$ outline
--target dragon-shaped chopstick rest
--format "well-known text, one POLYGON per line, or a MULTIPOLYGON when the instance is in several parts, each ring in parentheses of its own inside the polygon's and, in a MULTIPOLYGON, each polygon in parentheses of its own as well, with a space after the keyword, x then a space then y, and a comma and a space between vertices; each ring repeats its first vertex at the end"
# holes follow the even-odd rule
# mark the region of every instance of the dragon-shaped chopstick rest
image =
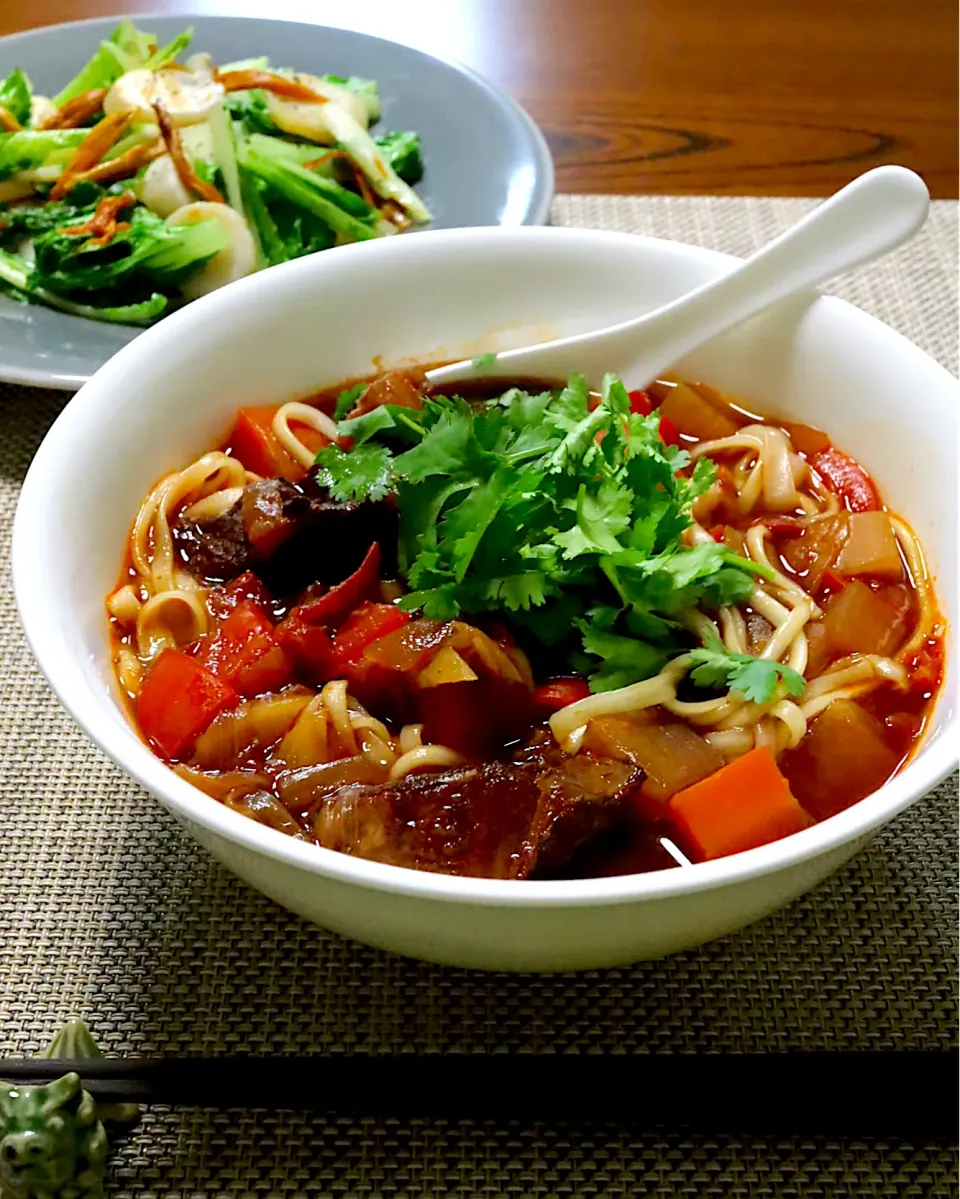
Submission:
MULTIPOLYGON (((137 1106, 128 1104, 97 1107, 96 1101, 83 1087, 79 1074, 71 1072, 43 1086, 0 1082, 0 1198, 5 1199, 102 1199, 108 1143, 102 1119, 128 1121, 137 1115, 137 1106)), ((70 1020, 40 1056, 49 1059, 99 1059, 103 1056, 83 1020, 70 1020)))

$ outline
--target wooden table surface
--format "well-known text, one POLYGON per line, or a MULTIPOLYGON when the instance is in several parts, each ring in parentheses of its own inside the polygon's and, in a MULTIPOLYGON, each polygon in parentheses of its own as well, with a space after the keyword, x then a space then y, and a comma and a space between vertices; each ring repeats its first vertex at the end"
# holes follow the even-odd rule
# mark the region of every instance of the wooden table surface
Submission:
POLYGON ((956 0, 271 0, 0 0, 0 33, 77 18, 122 12, 219 13, 278 17, 357 28, 469 63, 524 104, 544 129, 556 159, 559 192, 825 195, 870 166, 896 161, 920 171, 936 198, 958 196, 958 16, 956 0))

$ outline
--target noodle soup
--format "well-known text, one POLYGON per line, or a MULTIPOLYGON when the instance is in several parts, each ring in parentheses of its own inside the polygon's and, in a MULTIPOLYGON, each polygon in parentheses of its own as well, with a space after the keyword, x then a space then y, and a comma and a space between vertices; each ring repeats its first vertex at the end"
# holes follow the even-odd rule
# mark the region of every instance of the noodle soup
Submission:
POLYGON ((181 776, 232 810, 299 839, 379 862, 462 875, 509 879, 583 877, 681 867, 763 845, 832 816, 879 788, 909 756, 922 735, 941 681, 944 628, 919 545, 908 526, 885 508, 868 473, 814 427, 770 423, 703 385, 665 378, 645 392, 628 392, 610 375, 596 394, 582 381, 473 385, 458 398, 429 394, 418 372, 394 372, 300 402, 240 411, 225 443, 156 483, 134 520, 121 583, 107 599, 117 676, 140 734, 181 776))

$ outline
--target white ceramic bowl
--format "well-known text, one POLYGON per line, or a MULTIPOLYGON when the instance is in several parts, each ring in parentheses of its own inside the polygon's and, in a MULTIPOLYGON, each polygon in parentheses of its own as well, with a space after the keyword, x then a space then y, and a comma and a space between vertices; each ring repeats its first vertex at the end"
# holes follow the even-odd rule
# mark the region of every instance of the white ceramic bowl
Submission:
MULTIPOLYGON (((38 662, 66 708, 100 747, 162 802, 197 840, 240 877, 311 921, 370 944, 411 956, 470 967, 535 971, 595 968, 669 953, 736 930, 809 890, 859 849, 875 830, 929 791, 956 763, 956 654, 948 652, 949 677, 925 743, 906 768, 870 798, 816 827, 766 847, 689 869, 599 880, 519 883, 456 878, 380 865, 298 843, 228 810, 183 782, 147 749, 128 724, 112 677, 103 600, 117 577, 132 516, 155 479, 222 441, 238 406, 286 400, 402 360, 435 361, 580 331, 645 311, 729 269, 730 257, 679 244, 620 234, 549 229, 443 231, 348 247, 282 266, 218 292, 149 330, 102 368, 69 404, 40 448, 25 483, 14 530, 14 579, 22 621, 38 662)), ((956 613, 956 459, 958 382, 895 332, 842 301, 811 296, 757 319, 679 364, 679 370, 752 399, 760 410, 820 425, 870 469, 891 506, 911 522, 927 551, 947 616, 956 613)))

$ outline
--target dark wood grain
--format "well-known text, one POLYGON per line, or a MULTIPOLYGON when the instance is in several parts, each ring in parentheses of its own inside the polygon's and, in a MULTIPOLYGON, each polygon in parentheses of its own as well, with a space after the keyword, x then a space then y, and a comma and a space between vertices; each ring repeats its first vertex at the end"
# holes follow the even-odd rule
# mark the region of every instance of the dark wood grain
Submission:
POLYGON ((0 32, 122 10, 270 15, 361 29, 462 60, 479 70, 524 104, 543 127, 556 158, 558 191, 824 195, 863 170, 885 162, 900 162, 921 172, 935 197, 958 196, 958 14, 956 0, 603 0, 275 0, 269 5, 253 0, 1 0, 0 32))

